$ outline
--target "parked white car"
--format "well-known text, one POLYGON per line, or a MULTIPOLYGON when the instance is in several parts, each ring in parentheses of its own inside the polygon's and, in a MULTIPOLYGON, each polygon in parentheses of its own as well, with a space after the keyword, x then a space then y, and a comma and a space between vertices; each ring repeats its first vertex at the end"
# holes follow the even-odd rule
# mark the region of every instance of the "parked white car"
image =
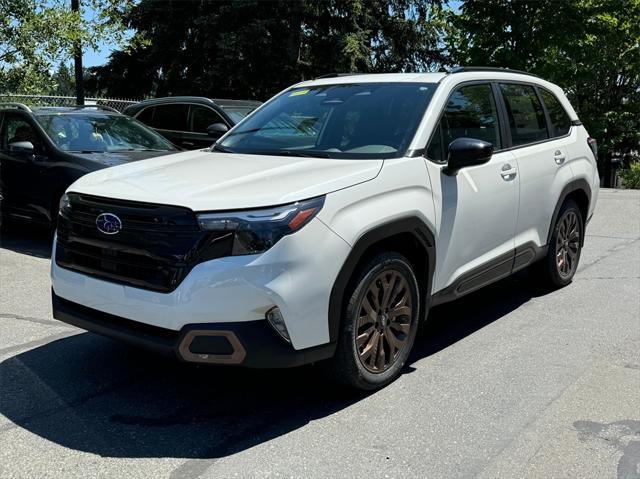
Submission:
POLYGON ((185 152, 103 170, 82 177, 70 187, 62 200, 52 263, 54 316, 64 322, 170 354, 189 362, 242 365, 252 367, 284 367, 330 359, 337 378, 363 390, 383 386, 398 376, 413 346, 417 327, 433 305, 450 301, 536 263, 549 285, 560 287, 570 283, 576 271, 587 224, 596 203, 599 182, 596 164, 596 147, 560 88, 536 76, 510 70, 461 68, 449 73, 330 76, 294 85, 269 101, 223 136, 211 150, 185 152))

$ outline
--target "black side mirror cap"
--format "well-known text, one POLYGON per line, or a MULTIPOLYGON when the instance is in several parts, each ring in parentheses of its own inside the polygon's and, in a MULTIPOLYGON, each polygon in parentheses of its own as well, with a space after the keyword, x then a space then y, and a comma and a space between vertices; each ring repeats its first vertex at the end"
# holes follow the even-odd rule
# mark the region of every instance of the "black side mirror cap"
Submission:
POLYGON ((494 148, 492 144, 479 139, 467 138, 462 137, 455 140, 450 143, 448 149, 448 160, 444 172, 448 175, 455 175, 461 169, 466 167, 478 165, 486 163, 490 160, 494 152, 494 148))
POLYGON ((218 138, 228 131, 229 131, 229 129, 226 124, 222 123, 215 123, 210 125, 209 125, 206 130, 209 136, 215 137, 218 138))
POLYGON ((29 141, 20 141, 14 142, 8 144, 9 151, 16 153, 29 154, 33 154, 35 149, 34 144, 29 141))

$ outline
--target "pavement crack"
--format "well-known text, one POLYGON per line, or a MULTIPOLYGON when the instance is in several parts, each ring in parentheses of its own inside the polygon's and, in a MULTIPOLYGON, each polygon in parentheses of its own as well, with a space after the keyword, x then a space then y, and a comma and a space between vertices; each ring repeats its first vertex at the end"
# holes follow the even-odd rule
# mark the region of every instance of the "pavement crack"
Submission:
POLYGON ((635 239, 626 241, 613 247, 608 249, 600 256, 593 261, 585 265, 581 268, 577 271, 580 273, 588 269, 621 250, 627 247, 632 245, 640 240, 640 237, 635 239))
POLYGON ((32 322, 33 323, 51 326, 57 326, 71 328, 64 323, 57 321, 42 318, 26 316, 19 315, 15 314, 5 313, 0 313, 0 319, 12 319, 16 320, 32 322))
POLYGON ((76 334, 72 331, 64 331, 66 332, 59 333, 52 335, 47 336, 44 338, 0 349, 0 356, 22 350, 27 349, 31 349, 37 347, 42 346, 58 339, 62 339, 76 334))

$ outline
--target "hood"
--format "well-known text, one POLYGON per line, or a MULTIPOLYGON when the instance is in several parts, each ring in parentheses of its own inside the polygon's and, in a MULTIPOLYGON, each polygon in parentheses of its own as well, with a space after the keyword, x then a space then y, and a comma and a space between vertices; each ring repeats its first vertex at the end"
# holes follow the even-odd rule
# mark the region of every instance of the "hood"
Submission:
POLYGON ((196 211, 229 210, 278 205, 322 195, 376 178, 384 160, 354 160, 231 154, 201 150, 185 152, 101 170, 84 176, 69 187, 68 191, 105 197, 152 203, 184 206, 196 211))
POLYGON ((97 163, 106 167, 114 166, 145 159, 176 153, 176 151, 147 151, 139 150, 137 151, 102 152, 81 153, 73 152, 69 152, 72 156, 84 159, 90 162, 97 163))

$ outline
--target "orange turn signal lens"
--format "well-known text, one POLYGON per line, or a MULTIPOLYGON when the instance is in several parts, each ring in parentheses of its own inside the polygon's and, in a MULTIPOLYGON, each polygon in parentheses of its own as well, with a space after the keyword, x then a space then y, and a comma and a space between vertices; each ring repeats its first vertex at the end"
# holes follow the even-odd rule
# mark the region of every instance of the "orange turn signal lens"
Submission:
POLYGON ((298 229, 305 224, 307 220, 315 214, 318 210, 318 208, 311 208, 299 211, 288 224, 290 228, 294 231, 298 229))

